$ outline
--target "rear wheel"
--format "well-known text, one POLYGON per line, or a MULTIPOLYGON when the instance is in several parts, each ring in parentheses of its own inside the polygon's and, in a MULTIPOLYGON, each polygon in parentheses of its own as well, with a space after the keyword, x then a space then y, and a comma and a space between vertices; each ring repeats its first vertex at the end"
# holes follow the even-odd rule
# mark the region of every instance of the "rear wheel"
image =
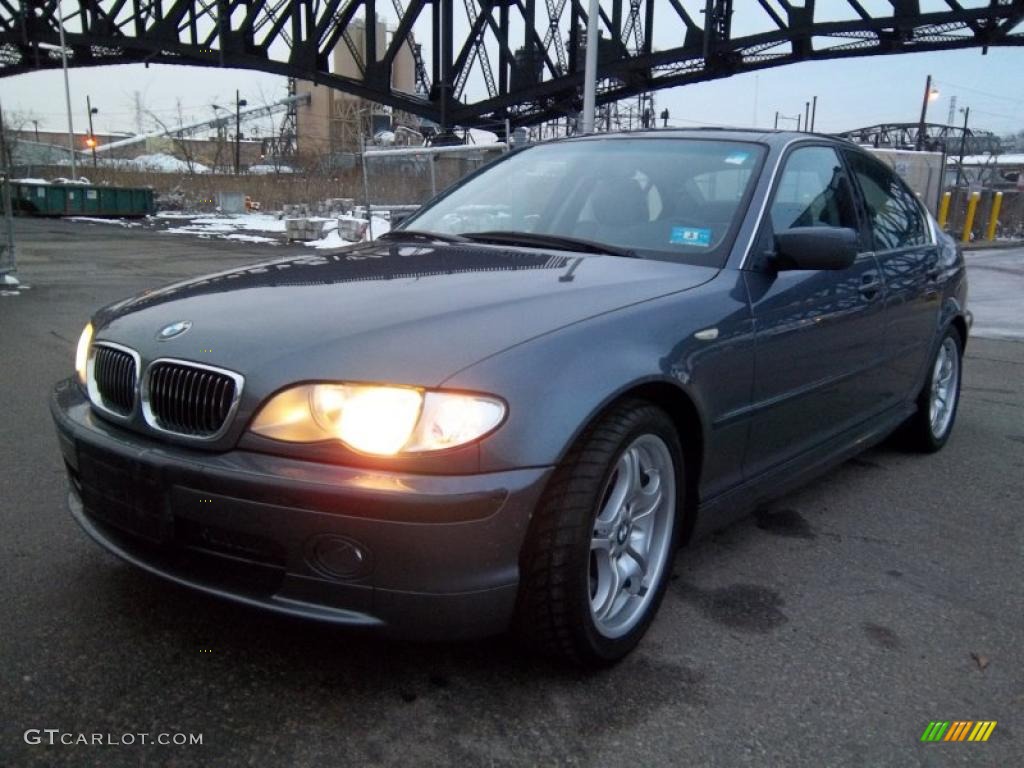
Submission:
POLYGON ((958 330, 951 326, 947 331, 935 354, 929 369, 928 378, 917 400, 918 411, 906 423, 905 434, 910 448, 923 452, 936 452, 944 446, 952 431, 958 407, 961 383, 963 341, 958 330))
POLYGON ((644 401, 628 400, 617 405, 586 432, 555 473, 533 519, 521 561, 521 582, 516 621, 519 634, 536 648, 592 667, 616 662, 636 646, 653 619, 668 582, 682 518, 680 503, 683 479, 682 450, 673 423, 664 411, 644 401))

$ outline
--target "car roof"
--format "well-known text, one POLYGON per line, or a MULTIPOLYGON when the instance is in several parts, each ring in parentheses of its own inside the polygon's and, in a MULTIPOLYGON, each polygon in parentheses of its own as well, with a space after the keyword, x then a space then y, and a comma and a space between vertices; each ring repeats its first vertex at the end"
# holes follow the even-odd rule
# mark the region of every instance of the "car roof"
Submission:
POLYGON ((809 139, 824 140, 845 145, 856 146, 847 140, 826 134, 780 130, 771 130, 756 128, 741 128, 709 126, 688 128, 660 128, 631 131, 602 132, 583 136, 568 137, 566 141, 581 141, 611 138, 685 138, 738 141, 754 141, 780 147, 798 139, 809 139))

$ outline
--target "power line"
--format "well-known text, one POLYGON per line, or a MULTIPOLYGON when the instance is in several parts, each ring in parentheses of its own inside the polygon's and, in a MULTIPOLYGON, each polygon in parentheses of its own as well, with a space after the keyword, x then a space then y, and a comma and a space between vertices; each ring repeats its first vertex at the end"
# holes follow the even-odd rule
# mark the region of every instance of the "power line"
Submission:
POLYGON ((976 89, 966 86, 959 85, 945 80, 938 81, 938 83, 944 86, 962 90, 1000 100, 1008 101, 1013 103, 1024 104, 1024 99, 1017 99, 1002 95, 998 95, 976 89))

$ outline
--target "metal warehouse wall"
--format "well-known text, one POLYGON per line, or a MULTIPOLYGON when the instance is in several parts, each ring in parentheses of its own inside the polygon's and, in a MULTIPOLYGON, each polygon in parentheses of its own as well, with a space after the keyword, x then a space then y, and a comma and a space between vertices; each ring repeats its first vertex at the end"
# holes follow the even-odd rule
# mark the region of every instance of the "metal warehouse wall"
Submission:
POLYGON ((923 152, 865 147, 869 151, 892 168, 903 179, 925 204, 931 213, 936 216, 943 183, 942 172, 944 157, 941 153, 923 152))

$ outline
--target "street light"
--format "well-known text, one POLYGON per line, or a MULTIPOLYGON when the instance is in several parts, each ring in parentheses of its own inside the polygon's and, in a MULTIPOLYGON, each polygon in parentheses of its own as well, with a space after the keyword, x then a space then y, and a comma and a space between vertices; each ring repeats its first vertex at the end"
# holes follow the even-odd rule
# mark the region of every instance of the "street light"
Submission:
MULTIPOLYGON (((67 52, 63 19, 60 13, 59 2, 55 11, 58 26, 65 93, 66 107, 68 126, 68 140, 71 175, 72 179, 76 177, 75 149, 68 70, 67 61, 67 52)), ((37 6, 34 10, 37 17, 41 19, 46 11, 41 7, 37 6)), ((45 47, 44 43, 39 46, 45 47)))
POLYGON ((87 108, 89 128, 89 133, 86 139, 87 146, 91 148, 94 169, 97 165, 96 151, 97 141, 94 133, 92 116, 98 113, 98 109, 91 106, 91 98, 87 94, 87 108))
POLYGON ((236 90, 236 112, 235 155, 234 172, 237 176, 240 172, 240 141, 241 137, 240 128, 240 108, 247 105, 246 99, 240 99, 240 95, 238 90, 236 90))
POLYGON ((926 128, 926 116, 928 105, 939 97, 940 93, 938 89, 932 86, 932 76, 928 75, 926 81, 926 86, 923 98, 916 145, 916 150, 921 151, 924 147, 924 140, 926 128))

